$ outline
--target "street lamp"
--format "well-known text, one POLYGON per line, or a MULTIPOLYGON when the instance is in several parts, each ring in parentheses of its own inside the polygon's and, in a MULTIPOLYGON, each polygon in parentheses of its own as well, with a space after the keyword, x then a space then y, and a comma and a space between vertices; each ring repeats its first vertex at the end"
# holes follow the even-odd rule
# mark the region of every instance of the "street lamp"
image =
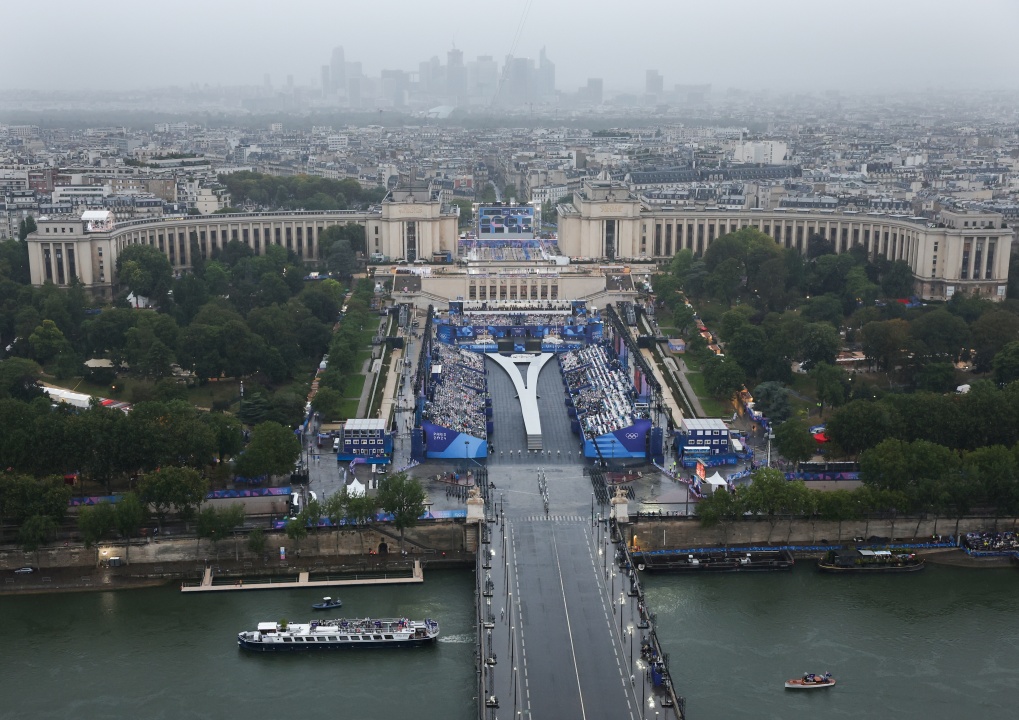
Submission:
POLYGON ((632 622, 627 624, 627 628, 629 635, 630 647, 629 666, 632 673, 633 665, 633 640, 634 626, 632 622))
POLYGON ((771 452, 771 443, 775 436, 773 431, 770 426, 768 432, 767 459, 766 466, 770 468, 771 452))

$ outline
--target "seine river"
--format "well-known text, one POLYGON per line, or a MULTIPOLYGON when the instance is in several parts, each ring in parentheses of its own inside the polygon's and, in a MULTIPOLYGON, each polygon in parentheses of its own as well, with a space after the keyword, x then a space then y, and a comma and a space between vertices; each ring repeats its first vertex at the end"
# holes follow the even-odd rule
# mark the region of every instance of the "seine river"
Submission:
MULTIPOLYGON (((267 619, 310 620, 310 604, 318 599, 312 591, 245 592, 183 596, 173 587, 131 591, 0 597, 0 615, 5 622, 0 718, 267 718, 396 718, 470 720, 474 718, 473 596, 471 572, 430 570, 424 585, 340 589, 344 616, 387 615, 437 618, 442 624, 443 640, 433 648, 275 656, 243 653, 236 647, 235 634, 267 619)), ((646 590, 691 720, 834 718, 901 718, 1012 717, 1019 694, 1019 575, 1015 570, 970 570, 932 566, 917 574, 877 577, 829 577, 802 565, 791 573, 646 577, 646 590), (836 688, 812 693, 784 692, 782 681, 806 671, 829 671, 839 680, 836 688)))
POLYGON ((646 577, 645 587, 650 607, 657 613, 660 640, 671 657, 671 668, 680 693, 686 696, 690 720, 858 718, 1012 718, 1019 695, 1019 572, 1013 569, 970 569, 930 566, 920 573, 875 577, 822 575, 805 563, 790 573, 646 577), (838 685, 832 689, 809 692, 784 691, 784 680, 808 672, 831 671, 838 685))
POLYGON ((312 619, 317 593, 307 590, 257 591, 183 595, 174 587, 114 592, 0 597, 0 615, 4 622, 1 718, 128 718, 140 720, 187 718, 300 719, 331 718, 378 718, 471 719, 475 705, 473 578, 471 572, 432 571, 424 584, 382 588, 335 588, 330 592, 345 602, 341 611, 318 615, 431 617, 441 621, 442 641, 430 648, 283 655, 247 653, 237 648, 236 632, 254 628, 259 621, 312 619))

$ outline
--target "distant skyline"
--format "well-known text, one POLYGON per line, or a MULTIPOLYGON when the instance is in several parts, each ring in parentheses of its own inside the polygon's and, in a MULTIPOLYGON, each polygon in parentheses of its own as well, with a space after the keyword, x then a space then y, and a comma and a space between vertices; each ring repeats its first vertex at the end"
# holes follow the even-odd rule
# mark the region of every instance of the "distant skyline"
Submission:
POLYGON ((333 46, 343 46, 347 61, 360 61, 367 75, 376 76, 383 68, 416 71, 419 63, 458 47, 467 61, 489 54, 501 65, 507 55, 536 58, 543 46, 556 66, 558 90, 573 92, 590 77, 603 77, 606 93, 642 92, 647 69, 660 71, 667 91, 678 83, 710 83, 717 89, 884 91, 909 88, 948 87, 1019 89, 1019 54, 1012 49, 1019 26, 1019 1, 980 0, 963 4, 941 0, 858 0, 840 5, 802 0, 732 0, 723 4, 648 0, 610 12, 594 4, 554 0, 495 5, 472 0, 344 4, 313 0, 292 0, 284 4, 244 0, 181 0, 166 6, 116 0, 93 0, 88 3, 55 0, 49 3, 15 3, 3 12, 9 30, 0 46, 0 90, 119 90, 178 85, 260 85, 267 73, 278 87, 292 74, 296 84, 318 86, 321 66, 329 63, 333 46))

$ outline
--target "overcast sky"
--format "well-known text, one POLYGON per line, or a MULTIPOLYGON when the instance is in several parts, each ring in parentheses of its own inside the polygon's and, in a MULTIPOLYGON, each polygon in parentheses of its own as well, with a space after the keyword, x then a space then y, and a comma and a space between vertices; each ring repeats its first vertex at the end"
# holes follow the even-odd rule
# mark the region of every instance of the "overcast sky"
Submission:
POLYGON ((167 3, 132 0, 32 0, 5 4, 2 21, 8 30, 0 42, 0 89, 122 89, 185 84, 261 84, 265 72, 279 85, 291 73, 298 84, 318 84, 319 66, 328 63, 332 46, 343 45, 348 61, 360 60, 369 75, 384 69, 416 70, 419 62, 457 46, 469 62, 479 55, 536 57, 542 45, 556 66, 558 89, 572 91, 589 77, 604 77, 606 91, 642 90, 647 68, 662 71, 667 89, 678 83, 713 83, 716 88, 825 89, 858 90, 933 87, 1019 88, 1019 55, 1014 44, 1019 26, 1019 0, 846 0, 728 0, 724 1, 650 0, 628 3, 599 0, 519 0, 510 3, 487 0, 285 0, 175 0, 167 3))

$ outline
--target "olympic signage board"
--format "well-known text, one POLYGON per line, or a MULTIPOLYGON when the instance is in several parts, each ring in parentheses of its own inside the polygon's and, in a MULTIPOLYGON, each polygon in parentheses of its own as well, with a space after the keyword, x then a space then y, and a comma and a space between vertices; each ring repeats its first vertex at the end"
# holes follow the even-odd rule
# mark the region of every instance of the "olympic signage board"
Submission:
POLYGON ((490 207, 484 206, 479 208, 479 238, 524 238, 529 239, 534 237, 534 208, 530 206, 510 206, 490 207))

